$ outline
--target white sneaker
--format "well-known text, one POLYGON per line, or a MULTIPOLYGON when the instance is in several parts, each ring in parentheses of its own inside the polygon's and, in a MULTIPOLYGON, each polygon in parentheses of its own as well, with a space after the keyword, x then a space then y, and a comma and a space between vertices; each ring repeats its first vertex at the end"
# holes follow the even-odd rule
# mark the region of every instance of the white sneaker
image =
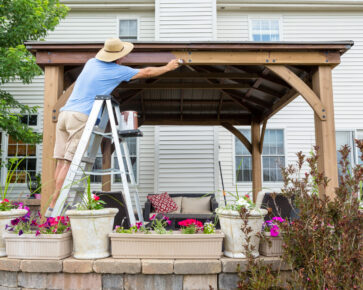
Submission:
POLYGON ((53 208, 48 207, 44 215, 44 217, 48 218, 51 217, 53 210, 53 208))

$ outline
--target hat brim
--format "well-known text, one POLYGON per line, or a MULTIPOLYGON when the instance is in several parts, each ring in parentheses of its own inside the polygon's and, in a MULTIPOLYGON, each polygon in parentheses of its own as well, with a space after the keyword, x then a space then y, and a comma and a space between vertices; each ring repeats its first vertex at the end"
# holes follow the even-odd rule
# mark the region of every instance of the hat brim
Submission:
POLYGON ((103 48, 95 55, 96 59, 106 62, 111 62, 123 57, 130 53, 133 50, 134 46, 132 43, 127 42, 123 42, 123 50, 119 52, 113 52, 105 51, 105 49, 103 48))

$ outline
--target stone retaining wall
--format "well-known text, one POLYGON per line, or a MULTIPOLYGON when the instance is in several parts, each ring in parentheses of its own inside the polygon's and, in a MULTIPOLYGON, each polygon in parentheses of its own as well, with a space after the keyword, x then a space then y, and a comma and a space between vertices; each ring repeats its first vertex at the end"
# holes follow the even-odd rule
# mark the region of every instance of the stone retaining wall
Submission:
MULTIPOLYGON (((71 258, 58 261, 50 260, 20 260, 4 258, 0 258, 0 289, 19 289, 23 288, 32 289, 129 289, 165 290, 194 289, 202 290, 207 289, 235 289, 238 279, 236 272, 238 263, 242 270, 246 269, 247 259, 235 259, 223 258, 216 260, 165 260, 135 259, 115 259, 109 258, 97 260, 78 260, 71 258)), ((264 262, 272 265, 273 270, 289 273, 289 267, 281 262, 281 258, 267 257, 260 257, 264 262)))

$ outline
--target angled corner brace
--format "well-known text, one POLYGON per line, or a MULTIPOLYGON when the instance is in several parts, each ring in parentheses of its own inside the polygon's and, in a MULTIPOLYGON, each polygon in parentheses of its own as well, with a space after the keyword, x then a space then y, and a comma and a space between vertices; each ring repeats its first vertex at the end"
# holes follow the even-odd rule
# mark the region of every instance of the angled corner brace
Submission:
POLYGON ((284 65, 267 65, 265 66, 284 80, 294 88, 297 92, 301 94, 301 95, 314 111, 321 121, 327 120, 327 116, 325 107, 324 107, 319 98, 311 88, 293 72, 284 65))

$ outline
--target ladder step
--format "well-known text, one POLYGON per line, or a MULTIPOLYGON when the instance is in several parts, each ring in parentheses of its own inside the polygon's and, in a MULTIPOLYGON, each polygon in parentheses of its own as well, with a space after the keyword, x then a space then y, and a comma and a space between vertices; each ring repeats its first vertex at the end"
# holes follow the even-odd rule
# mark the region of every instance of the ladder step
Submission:
POLYGON ((94 164, 94 163, 96 159, 96 158, 87 157, 83 157, 82 160, 82 162, 90 164, 94 164))
POLYGON ((97 176, 110 175, 121 174, 121 171, 117 169, 109 168, 111 169, 101 169, 90 171, 85 171, 84 173, 87 175, 93 175, 97 176))
POLYGON ((118 133, 119 137, 123 138, 132 137, 142 137, 143 135, 143 133, 138 129, 134 130, 118 130, 118 133))

